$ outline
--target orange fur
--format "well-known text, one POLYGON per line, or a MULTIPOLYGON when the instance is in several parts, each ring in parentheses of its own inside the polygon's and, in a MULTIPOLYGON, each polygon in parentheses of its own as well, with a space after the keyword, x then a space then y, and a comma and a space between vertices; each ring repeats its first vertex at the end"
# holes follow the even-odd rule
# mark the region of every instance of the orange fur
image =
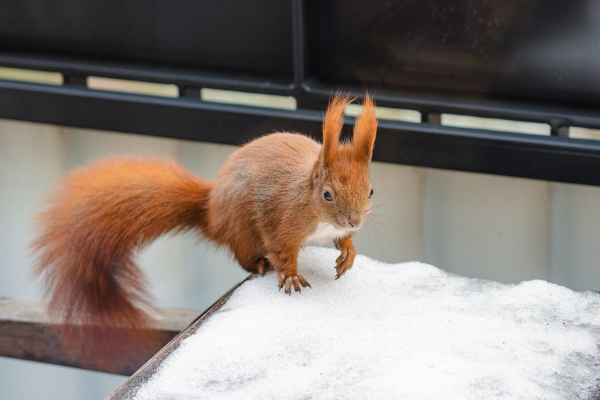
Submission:
POLYGON ((315 231, 319 223, 332 225, 344 236, 331 238, 341 253, 336 266, 339 277, 351 268, 356 253, 351 238, 364 221, 371 207, 368 171, 377 122, 374 116, 374 104, 368 95, 354 131, 354 143, 339 144, 344 110, 350 99, 344 96, 336 96, 330 103, 323 125, 324 146, 307 137, 289 133, 271 134, 250 142, 231 155, 213 183, 196 176, 174 162, 151 159, 117 158, 99 162, 77 170, 67 176, 56 194, 50 199, 48 208, 38 216, 39 234, 31 246, 38 257, 34 272, 43 277, 51 315, 63 324, 62 337, 67 348, 111 369, 122 365, 132 358, 131 347, 135 343, 153 352, 158 342, 149 318, 142 308, 149 305, 144 276, 134 261, 135 252, 167 232, 192 230, 216 244, 227 248, 245 270, 263 274, 272 267, 277 272, 280 286, 287 294, 310 285, 297 271, 297 258, 300 248, 315 231), (325 189, 334 197, 331 201, 324 198, 325 189))
POLYGON ((39 235, 31 246, 39 255, 34 273, 44 275, 45 292, 50 300, 49 311, 53 318, 63 323, 62 338, 70 351, 80 350, 84 359, 99 358, 101 366, 109 370, 123 365, 120 360, 136 359, 136 354, 130 354, 132 343, 139 342, 143 348, 156 348, 159 343, 155 332, 148 329, 151 321, 139 307, 149 303, 142 272, 133 261, 133 252, 169 231, 197 228, 200 232, 205 223, 207 198, 213 184, 195 176, 174 162, 153 160, 123 159, 111 159, 75 171, 66 178, 60 190, 49 202, 49 208, 38 216, 39 235))
POLYGON ((374 102, 371 96, 367 93, 365 97, 360 115, 357 117, 353 134, 353 141, 354 147, 358 156, 370 160, 372 156, 372 151, 376 136, 377 119, 376 115, 374 102))
POLYGON ((351 103, 353 99, 346 95, 335 95, 330 102, 325 115, 323 125, 323 162, 326 164, 330 164, 334 162, 339 144, 339 138, 344 122, 344 112, 347 105, 351 103))

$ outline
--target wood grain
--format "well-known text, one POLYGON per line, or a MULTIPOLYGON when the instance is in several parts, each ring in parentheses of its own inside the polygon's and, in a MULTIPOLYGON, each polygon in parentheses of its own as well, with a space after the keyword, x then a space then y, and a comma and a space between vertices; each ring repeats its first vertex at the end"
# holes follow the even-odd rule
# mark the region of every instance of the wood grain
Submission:
MULTIPOLYGON (((95 368, 87 359, 85 363, 75 355, 71 355, 64 350, 57 333, 59 325, 49 320, 45 311, 45 303, 31 300, 0 299, 0 356, 94 370, 104 371, 100 368, 95 368)), ((152 329, 159 331, 164 344, 168 343, 202 314, 202 311, 171 308, 149 310, 156 322, 152 329)), ((131 375, 145 363, 116 372, 123 375, 131 375)), ((145 359, 149 359, 154 355, 149 353, 145 359)), ((139 352, 139 349, 131 349, 132 352, 139 352)))

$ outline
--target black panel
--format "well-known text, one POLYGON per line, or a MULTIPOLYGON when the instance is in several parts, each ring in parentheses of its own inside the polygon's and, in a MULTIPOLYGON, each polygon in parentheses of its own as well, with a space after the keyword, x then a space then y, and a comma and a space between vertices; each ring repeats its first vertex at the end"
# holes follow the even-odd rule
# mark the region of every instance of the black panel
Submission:
MULTIPOLYGON (((229 144, 242 144, 256 137, 276 131, 294 130, 321 139, 322 112, 309 110, 294 111, 272 110, 240 106, 214 104, 182 99, 156 98, 75 88, 46 86, 0 81, 0 117, 92 128, 229 144)), ((432 124, 422 124, 382 121, 379 125, 373 159, 379 161, 548 180, 595 185, 600 185, 600 142, 553 137, 458 129, 432 124)), ((346 136, 351 132, 353 119, 349 118, 344 130, 346 136)))
POLYGON ((600 3, 581 0, 505 0, 357 1, 275 0, 199 2, 178 0, 132 1, 3 0, 0 4, 0 66, 58 71, 66 77, 62 87, 0 81, 0 117, 64 125, 231 144, 239 144, 275 130, 293 130, 319 137, 322 113, 331 94, 342 89, 360 98, 368 88, 380 106, 406 108, 421 111, 424 121, 438 121, 440 112, 546 123, 552 128, 550 137, 445 127, 434 123, 414 124, 381 120, 373 159, 386 162, 567 182, 600 185, 600 142, 568 139, 568 126, 600 128, 600 75, 595 71, 600 62, 600 24, 595 23, 600 3), (202 87, 295 96, 299 110, 289 111, 205 103, 198 98, 202 87), (181 97, 172 99, 89 90, 84 86, 88 75, 170 83, 179 86, 181 97))
POLYGON ((237 71, 245 73, 273 74, 292 78, 292 13, 289 1, 273 0, 250 1, 238 0, 201 1, 167 0, 98 0, 1 0, 0 5, 0 48, 6 51, 18 51, 26 54, 37 53, 123 62, 144 62, 152 65, 237 71))
POLYGON ((597 21, 600 14, 600 2, 589 0, 504 0, 500 1, 478 0, 435 0, 421 1, 387 0, 355 1, 331 0, 308 7, 317 23, 309 25, 313 60, 312 69, 321 81, 330 84, 349 84, 404 93, 442 93, 468 95, 486 98, 504 97, 600 104, 600 25, 597 21))

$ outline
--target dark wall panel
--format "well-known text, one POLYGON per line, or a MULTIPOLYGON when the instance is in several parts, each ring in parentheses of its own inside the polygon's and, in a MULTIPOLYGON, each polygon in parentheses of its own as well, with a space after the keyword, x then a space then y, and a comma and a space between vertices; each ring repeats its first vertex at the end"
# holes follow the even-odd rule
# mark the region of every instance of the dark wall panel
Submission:
POLYGON ((40 53, 126 62, 143 62, 164 66, 237 71, 246 73, 273 74, 283 77, 292 77, 292 15, 290 2, 277 0, 245 1, 241 0, 197 1, 171 0, 105 0, 101 1, 85 0, 1 0, 0 5, 0 50, 28 53, 40 53))
POLYGON ((452 0, 409 1, 405 0, 372 0, 368 2, 334 0, 317 3, 313 8, 318 24, 309 25, 309 29, 319 30, 312 34, 312 55, 319 59, 318 63, 312 63, 313 72, 323 83, 351 83, 405 93, 441 93, 469 95, 486 98, 514 98, 600 105, 600 23, 600 2, 589 0, 452 0))

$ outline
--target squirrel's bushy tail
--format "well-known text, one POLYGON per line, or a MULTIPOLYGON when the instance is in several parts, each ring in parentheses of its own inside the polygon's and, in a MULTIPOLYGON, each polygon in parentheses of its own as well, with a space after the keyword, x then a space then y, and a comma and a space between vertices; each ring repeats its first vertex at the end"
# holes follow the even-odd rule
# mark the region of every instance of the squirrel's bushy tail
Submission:
POLYGON ((134 252, 167 232, 196 229, 202 234, 207 225, 207 203, 214 184, 193 174, 175 162, 151 159, 114 158, 81 168, 68 175, 50 201, 47 209, 39 214, 36 221, 39 231, 31 247, 38 260, 33 273, 43 276, 45 293, 49 300, 49 311, 52 318, 62 324, 61 337, 66 348, 105 370, 121 369, 130 361, 138 364, 158 349, 157 331, 152 331, 150 318, 142 308, 150 303, 145 287, 145 277, 134 261, 134 252), (147 351, 136 351, 132 354, 134 348, 147 351))

